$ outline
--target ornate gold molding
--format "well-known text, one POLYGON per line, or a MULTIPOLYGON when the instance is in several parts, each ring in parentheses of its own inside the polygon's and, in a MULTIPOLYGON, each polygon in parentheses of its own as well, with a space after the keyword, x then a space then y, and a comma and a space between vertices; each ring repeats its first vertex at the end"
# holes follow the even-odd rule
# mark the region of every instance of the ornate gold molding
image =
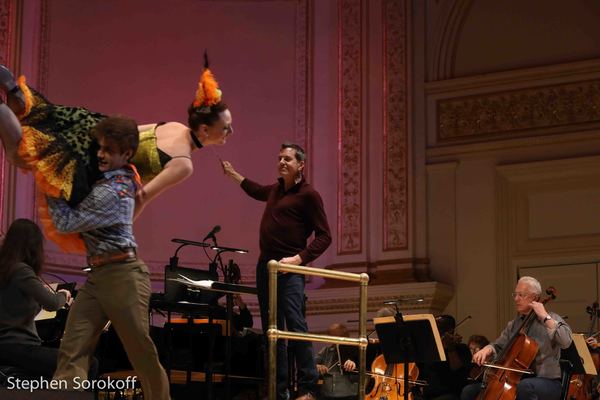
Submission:
POLYGON ((13 36, 13 30, 14 26, 13 22, 14 16, 14 4, 13 0, 0 0, 0 64, 8 64, 11 59, 11 52, 13 36))
POLYGON ((41 0, 40 5, 40 28, 39 33, 40 37, 39 42, 40 43, 38 51, 38 66, 37 87, 42 93, 46 92, 48 85, 49 64, 50 50, 49 52, 50 42, 50 26, 49 5, 48 0, 41 0))
MULTIPOLYGON (((308 14, 310 5, 309 0, 301 0, 297 2, 296 15, 296 70, 295 74, 296 78, 295 97, 295 122, 296 126, 295 141, 311 154, 310 126, 312 105, 309 100, 310 69, 311 59, 311 49, 309 37, 310 29, 310 19, 308 14)), ((309 168, 309 173, 313 170, 309 168)))
POLYGON ((338 157, 338 254, 347 254, 360 253, 362 249, 362 109, 362 0, 338 0, 339 12, 338 16, 339 36, 338 76, 339 82, 338 107, 338 146, 340 150, 338 157))
POLYGON ((484 94, 458 98, 437 100, 437 142, 446 144, 464 141, 483 140, 540 134, 541 132, 592 128, 600 125, 600 79, 592 80, 484 94))
MULTIPOLYGON (((12 57, 12 48, 14 32, 15 5, 13 0, 0 0, 0 64, 11 65, 12 57)), ((8 221, 5 221, 6 214, 4 209, 5 207, 6 175, 5 154, 3 148, 0 147, 0 230, 4 230, 3 228, 8 225, 8 221)), ((1 97, 4 98, 4 93, 1 97)))
POLYGON ((384 165, 383 178, 384 182, 383 207, 383 251, 407 249, 408 243, 408 163, 410 150, 408 146, 408 122, 409 116, 407 99, 409 94, 408 73, 408 35, 407 2, 403 0, 385 0, 383 10, 384 41, 383 102, 383 133, 384 165))

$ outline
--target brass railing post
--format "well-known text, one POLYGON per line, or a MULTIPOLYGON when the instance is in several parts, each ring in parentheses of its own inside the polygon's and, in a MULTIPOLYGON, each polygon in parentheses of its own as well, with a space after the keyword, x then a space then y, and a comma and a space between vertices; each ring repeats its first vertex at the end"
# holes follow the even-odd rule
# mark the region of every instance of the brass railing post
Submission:
POLYGON ((365 273, 358 274, 280 263, 272 259, 268 264, 269 276, 269 323, 267 334, 269 344, 268 349, 269 368, 268 387, 270 400, 276 400, 277 354, 277 340, 286 339, 321 342, 359 346, 359 399, 363 399, 365 395, 366 353, 368 341, 366 333, 367 291, 369 276, 365 273), (277 329, 277 273, 280 271, 295 273, 356 282, 360 282, 359 303, 359 338, 353 338, 286 331, 277 329))
POLYGON ((277 283, 278 263, 272 260, 268 262, 269 276, 269 325, 267 333, 268 340, 269 378, 268 376, 269 400, 276 400, 276 382, 277 372, 276 368, 278 331, 277 328, 277 283))

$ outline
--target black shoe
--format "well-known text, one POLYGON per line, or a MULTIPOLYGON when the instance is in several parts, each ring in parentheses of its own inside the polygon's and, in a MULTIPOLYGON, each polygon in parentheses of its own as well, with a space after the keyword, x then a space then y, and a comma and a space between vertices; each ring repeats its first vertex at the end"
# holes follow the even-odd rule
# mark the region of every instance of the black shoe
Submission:
POLYGON ((0 65, 0 87, 8 94, 20 90, 17 84, 11 71, 4 65, 0 65))
POLYGON ((24 94, 15 80, 13 75, 11 71, 4 65, 0 65, 0 86, 6 93, 8 98, 7 104, 15 114, 19 114, 25 106, 25 98, 24 94))

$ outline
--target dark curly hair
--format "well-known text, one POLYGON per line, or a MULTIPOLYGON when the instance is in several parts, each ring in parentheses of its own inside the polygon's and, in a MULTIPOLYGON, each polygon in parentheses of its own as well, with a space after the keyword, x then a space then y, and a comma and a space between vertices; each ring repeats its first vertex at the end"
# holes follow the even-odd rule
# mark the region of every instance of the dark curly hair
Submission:
POLYGON ((105 140, 109 140, 117 145, 120 151, 123 153, 131 149, 134 156, 139 144, 139 137, 138 126, 135 120, 128 117, 118 115, 108 117, 100 121, 93 129, 93 134, 96 139, 104 138, 105 140))
POLYGON ((6 234, 0 250, 0 286, 4 286, 8 283, 13 266, 18 263, 22 262, 32 267, 36 275, 40 275, 44 261, 44 239, 41 231, 37 224, 28 219, 16 219, 10 226, 6 234))

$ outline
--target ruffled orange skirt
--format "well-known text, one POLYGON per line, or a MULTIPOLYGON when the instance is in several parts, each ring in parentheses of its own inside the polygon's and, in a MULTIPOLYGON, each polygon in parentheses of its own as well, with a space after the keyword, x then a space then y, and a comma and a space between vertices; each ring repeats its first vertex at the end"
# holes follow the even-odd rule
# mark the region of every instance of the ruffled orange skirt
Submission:
POLYGON ((20 156, 32 170, 36 183, 38 198, 39 216, 47 238, 57 243, 63 251, 74 253, 85 253, 85 247, 79 234, 67 234, 59 232, 55 227, 48 211, 46 196, 63 198, 73 207, 80 203, 89 193, 93 184, 99 176, 96 155, 98 147, 91 133, 93 127, 106 116, 92 112, 84 108, 54 105, 33 89, 28 87, 24 77, 19 77, 18 83, 25 96, 26 105, 22 114, 18 116, 21 122, 23 133, 22 140, 18 151, 20 156))

